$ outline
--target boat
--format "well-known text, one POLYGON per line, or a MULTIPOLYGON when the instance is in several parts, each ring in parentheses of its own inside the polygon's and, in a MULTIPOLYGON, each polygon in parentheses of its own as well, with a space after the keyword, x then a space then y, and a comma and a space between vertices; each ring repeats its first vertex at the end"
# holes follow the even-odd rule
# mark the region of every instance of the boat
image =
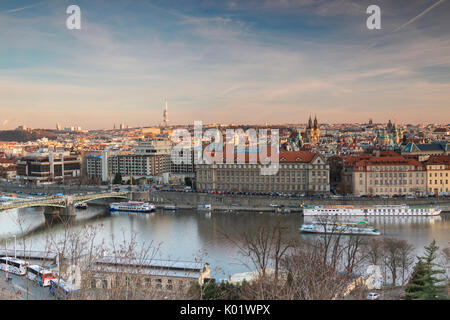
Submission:
POLYGON ((197 206, 197 210, 212 210, 211 204, 205 203, 206 204, 201 204, 197 206))
POLYGON ((163 210, 169 210, 174 211, 179 209, 174 205, 165 205, 163 208, 163 210))
POLYGON ((80 203, 82 204, 78 204, 76 207, 76 209, 80 209, 82 210, 87 209, 88 206, 87 203, 80 203))
POLYGON ((130 202, 125 202, 111 203, 109 207, 110 211, 130 212, 145 213, 151 212, 155 211, 156 207, 153 204, 145 202, 138 202, 128 201, 130 202))
POLYGON ((379 230, 373 227, 368 225, 367 221, 361 221, 356 223, 354 222, 328 222, 314 222, 310 224, 304 224, 298 229, 302 232, 309 233, 325 233, 332 234, 355 235, 379 235, 381 234, 379 230))
POLYGON ((440 215, 441 210, 430 205, 408 205, 405 204, 401 205, 385 205, 365 206, 343 205, 313 206, 315 205, 303 205, 303 215, 306 216, 374 216, 372 217, 389 216, 399 217, 402 216, 412 216, 416 217, 419 216, 423 217, 428 216, 436 216, 440 215))
POLYGON ((291 213, 291 209, 286 207, 279 207, 275 209, 275 212, 278 213, 291 213))

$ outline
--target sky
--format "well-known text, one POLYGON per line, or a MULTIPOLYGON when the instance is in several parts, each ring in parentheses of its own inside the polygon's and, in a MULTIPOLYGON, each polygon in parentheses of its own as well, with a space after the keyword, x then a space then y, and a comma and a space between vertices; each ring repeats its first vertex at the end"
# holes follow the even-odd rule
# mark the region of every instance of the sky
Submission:
POLYGON ((122 123, 131 127, 157 125, 162 122, 164 98, 168 98, 169 124, 193 124, 194 120, 212 123, 262 124, 305 123, 312 114, 321 122, 333 123, 350 122, 387 122, 390 118, 399 123, 450 123, 450 0, 184 0, 120 0, 72 1, 58 0, 0 0, 0 130, 13 129, 20 125, 36 128, 54 128, 58 122, 62 127, 76 125, 88 129, 109 129, 122 123), (68 30, 66 8, 73 3, 81 8, 81 30, 68 30), (369 30, 366 25, 368 6, 374 4, 381 8, 381 30, 369 30))

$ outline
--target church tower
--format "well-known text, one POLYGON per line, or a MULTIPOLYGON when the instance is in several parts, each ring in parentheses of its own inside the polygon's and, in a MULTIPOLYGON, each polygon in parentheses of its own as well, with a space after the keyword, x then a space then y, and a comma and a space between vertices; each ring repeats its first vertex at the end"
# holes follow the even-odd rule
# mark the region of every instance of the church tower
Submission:
POLYGON ((316 115, 313 123, 310 115, 309 119, 308 124, 306 131, 308 139, 311 144, 316 144, 320 142, 320 131, 319 126, 316 115))

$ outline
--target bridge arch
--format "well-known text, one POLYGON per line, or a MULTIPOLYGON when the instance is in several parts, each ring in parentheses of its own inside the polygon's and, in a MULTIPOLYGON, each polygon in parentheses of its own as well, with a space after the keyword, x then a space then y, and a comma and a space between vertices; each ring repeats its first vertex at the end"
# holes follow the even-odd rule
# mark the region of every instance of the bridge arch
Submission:
POLYGON ((88 196, 76 199, 75 199, 70 203, 74 206, 80 205, 80 204, 89 202, 90 201, 101 199, 114 198, 128 199, 128 193, 122 192, 124 193, 118 193, 110 194, 112 193, 106 194, 100 194, 92 196, 88 196))

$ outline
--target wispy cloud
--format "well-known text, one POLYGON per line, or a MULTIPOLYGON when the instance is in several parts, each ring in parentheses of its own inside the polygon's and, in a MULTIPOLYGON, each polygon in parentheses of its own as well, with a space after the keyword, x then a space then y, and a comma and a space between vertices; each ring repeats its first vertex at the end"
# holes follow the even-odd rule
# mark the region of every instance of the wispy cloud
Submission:
POLYGON ((416 16, 412 18, 405 23, 400 26, 393 31, 396 32, 402 29, 419 19, 434 8, 447 0, 439 0, 439 1, 435 3, 422 12, 416 16))
MULTIPOLYGON (((91 128, 111 126, 119 121, 132 125, 158 124, 161 120, 162 98, 168 96, 171 122, 188 124, 200 116, 205 122, 282 122, 287 120, 304 121, 307 114, 315 111, 322 121, 365 120, 369 118, 385 120, 392 110, 403 111, 407 121, 447 119, 449 115, 448 107, 450 82, 438 74, 449 71, 445 68, 424 68, 424 66, 450 65, 450 39, 448 33, 436 31, 446 22, 439 18, 439 9, 424 17, 431 9, 423 10, 423 2, 412 1, 407 14, 393 8, 385 18, 392 30, 417 12, 433 26, 425 31, 413 28, 396 33, 381 45, 358 54, 374 37, 365 30, 365 10, 359 10, 363 5, 350 0, 327 1, 323 0, 303 0, 267 1, 263 9, 256 1, 236 2, 230 12, 220 1, 210 1, 207 9, 194 0, 190 8, 161 8, 142 1, 122 9, 79 1, 85 13, 82 30, 67 31, 64 22, 64 4, 59 3, 31 16, 8 15, 1 11, 0 28, 0 107, 3 119, 12 119, 20 112, 22 122, 33 127, 52 127, 57 122, 91 128), (352 10, 346 19, 340 19, 346 10, 338 10, 340 2, 352 10)), ((12 127, 11 121, 3 126, 12 127)), ((449 4, 440 2, 443 8, 449 4)), ((158 2, 163 7, 167 2, 158 2)))
POLYGON ((18 8, 7 10, 3 12, 7 13, 13 13, 21 11, 38 6, 43 3, 41 2, 40 2, 30 5, 18 8))

